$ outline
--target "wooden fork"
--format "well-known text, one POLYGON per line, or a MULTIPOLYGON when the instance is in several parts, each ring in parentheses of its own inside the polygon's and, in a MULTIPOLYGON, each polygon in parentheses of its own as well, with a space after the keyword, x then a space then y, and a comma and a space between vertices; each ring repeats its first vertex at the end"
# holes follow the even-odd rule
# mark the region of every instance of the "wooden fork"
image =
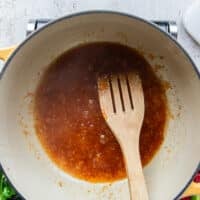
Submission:
POLYGON ((98 77, 98 89, 100 105, 103 115, 106 121, 119 143, 123 154, 129 183, 130 199, 133 200, 148 200, 148 194, 143 173, 139 150, 139 140, 141 127, 143 122, 144 114, 144 99, 142 86, 141 81, 139 77, 140 76, 133 72, 126 74, 113 75, 106 77, 98 77))

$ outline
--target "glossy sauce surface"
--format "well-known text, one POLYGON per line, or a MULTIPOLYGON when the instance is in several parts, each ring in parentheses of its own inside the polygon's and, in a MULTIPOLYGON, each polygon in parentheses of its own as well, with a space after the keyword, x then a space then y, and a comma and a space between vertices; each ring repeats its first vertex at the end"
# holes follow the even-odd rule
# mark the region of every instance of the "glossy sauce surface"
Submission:
POLYGON ((96 79, 98 75, 130 71, 135 69, 139 72, 143 85, 145 100, 145 115, 140 138, 140 149, 141 159, 144 167, 150 161, 159 148, 163 141, 164 137, 164 129, 166 121, 167 109, 165 90, 160 81, 155 75, 150 65, 146 62, 144 58, 135 51, 129 48, 118 44, 110 43, 92 43, 77 47, 66 52, 55 60, 44 74, 36 92, 34 111, 36 132, 43 147, 53 162, 61 169, 73 176, 85 180, 95 182, 108 182, 118 180, 126 177, 126 174, 122 154, 118 143, 106 123, 101 112, 98 100, 97 84, 96 79))

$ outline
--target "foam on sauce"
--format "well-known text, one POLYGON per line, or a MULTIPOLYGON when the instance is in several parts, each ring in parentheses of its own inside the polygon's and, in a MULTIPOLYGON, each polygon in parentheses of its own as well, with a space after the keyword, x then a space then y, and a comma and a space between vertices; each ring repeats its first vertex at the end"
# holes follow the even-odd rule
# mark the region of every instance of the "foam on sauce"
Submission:
POLYGON ((44 74, 38 87, 36 92, 34 109, 36 133, 43 147, 53 162, 61 169, 75 177, 85 180, 95 182, 108 182, 118 180, 126 177, 125 168, 121 151, 119 145, 105 121, 102 115, 99 104, 96 78, 100 74, 106 74, 122 72, 135 69, 139 72, 143 85, 145 100, 145 115, 140 138, 140 153, 143 166, 148 164, 159 148, 163 141, 164 137, 164 129, 166 121, 167 109, 165 90, 160 81, 154 73, 151 67, 143 57, 134 50, 119 44, 101 42, 103 43, 92 43, 79 46, 66 52, 55 60, 44 74))

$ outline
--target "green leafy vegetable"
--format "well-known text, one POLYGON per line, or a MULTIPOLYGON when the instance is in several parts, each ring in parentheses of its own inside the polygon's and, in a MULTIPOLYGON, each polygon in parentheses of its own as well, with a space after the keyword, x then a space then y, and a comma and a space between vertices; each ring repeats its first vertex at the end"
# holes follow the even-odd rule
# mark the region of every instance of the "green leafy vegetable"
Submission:
POLYGON ((9 183, 8 181, 2 172, 0 170, 0 200, 7 200, 11 198, 16 195, 16 192, 15 191, 9 183))
POLYGON ((190 198, 192 199, 190 200, 200 200, 200 196, 194 196, 190 198))

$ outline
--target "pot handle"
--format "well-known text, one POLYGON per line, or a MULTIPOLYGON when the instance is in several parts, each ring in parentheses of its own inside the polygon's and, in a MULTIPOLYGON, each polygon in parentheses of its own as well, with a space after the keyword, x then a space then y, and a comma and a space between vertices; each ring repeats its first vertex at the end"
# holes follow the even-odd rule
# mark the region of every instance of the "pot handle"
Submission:
MULTIPOLYGON (((200 196, 200 183, 198 183, 192 182, 186 189, 182 195, 181 197, 186 197, 194 195, 198 195, 199 194, 200 196)), ((7 59, 14 50, 17 47, 15 46, 10 46, 12 47, 2 48, 0 50, 0 59, 4 61, 8 60, 7 59)))

